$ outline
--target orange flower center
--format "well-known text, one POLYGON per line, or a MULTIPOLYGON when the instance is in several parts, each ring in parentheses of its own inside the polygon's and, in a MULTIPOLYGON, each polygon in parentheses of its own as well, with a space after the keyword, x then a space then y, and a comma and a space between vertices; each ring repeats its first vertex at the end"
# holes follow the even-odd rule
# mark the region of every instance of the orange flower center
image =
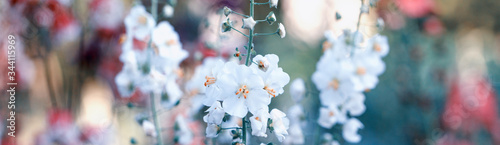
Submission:
POLYGON ((381 52, 381 48, 382 49, 380 45, 378 44, 374 44, 373 49, 377 52, 381 52))
POLYGON ((333 111, 330 111, 329 114, 330 117, 333 117, 335 115, 333 111))
POLYGON ((211 77, 207 76, 204 78, 206 78, 206 82, 203 84, 206 86, 210 85, 215 83, 216 80, 215 77, 211 77))
POLYGON ((123 44, 127 39, 127 35, 126 34, 122 34, 119 39, 119 44, 123 44))
POLYGON ((259 61, 258 65, 259 69, 262 69, 260 70, 266 71, 267 70, 266 66, 265 66, 263 61, 259 61))
POLYGON ((260 121, 260 118, 258 117, 256 117, 255 120, 260 121))
POLYGON ((323 44, 323 52, 324 52, 330 48, 332 47, 332 43, 331 43, 327 41, 326 40, 323 44))
POLYGON ((249 92, 249 91, 246 86, 247 85, 243 85, 241 88, 240 87, 236 93, 236 95, 242 94, 244 97, 246 99, 249 92))
POLYGON ((271 95, 271 96, 276 97, 275 93, 277 92, 273 89, 269 87, 265 86, 264 89, 265 90, 271 95))
POLYGON ((338 89, 340 84, 339 80, 335 79, 333 80, 329 83, 330 86, 336 90, 338 89))
POLYGON ((147 20, 146 16, 140 16, 137 18, 137 22, 144 25, 147 24, 147 20))
POLYGON ((167 41, 166 44, 168 46, 175 45, 176 43, 177 42, 173 39, 171 39, 167 41))
POLYGON ((358 75, 362 75, 366 74, 366 69, 363 67, 358 67, 356 71, 356 72, 358 75))

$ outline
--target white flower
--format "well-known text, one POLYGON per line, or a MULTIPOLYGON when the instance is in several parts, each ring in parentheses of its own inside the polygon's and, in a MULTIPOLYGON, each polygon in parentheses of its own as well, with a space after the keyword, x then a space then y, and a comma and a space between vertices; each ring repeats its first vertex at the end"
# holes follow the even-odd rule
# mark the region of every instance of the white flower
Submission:
POLYGON ((286 135, 288 135, 288 133, 287 131, 289 127, 289 121, 287 117, 286 119, 286 114, 277 109, 273 109, 270 113, 272 122, 270 125, 271 128, 272 126, 272 130, 280 142, 282 142, 285 138, 286 135))
POLYGON ((321 107, 320 110, 320 116, 318 120, 318 124, 323 127, 326 128, 330 128, 337 123, 343 123, 346 119, 346 113, 342 111, 339 110, 338 106, 334 105, 331 105, 327 107, 329 108, 323 107, 321 107))
POLYGON ((291 84, 289 90, 290 88, 290 94, 292 98, 296 103, 300 102, 305 95, 306 91, 305 84, 302 78, 296 78, 291 84))
POLYGON ((191 144, 193 140, 194 136, 192 132, 189 129, 188 123, 185 117, 181 115, 178 115, 176 118, 176 123, 178 127, 178 130, 175 131, 175 136, 179 137, 178 138, 178 143, 183 144, 191 144))
POLYGON ((270 97, 275 97, 283 93, 284 91, 283 87, 288 83, 290 79, 289 75, 282 70, 282 68, 279 68, 278 65, 279 59, 277 55, 273 54, 268 54, 264 56, 260 55, 255 56, 253 60, 256 64, 252 64, 250 67, 254 70, 253 71, 263 78, 264 82, 264 88, 268 93, 270 97))
POLYGON ((135 38, 139 40, 145 40, 150 34, 156 23, 151 14, 149 14, 146 10, 144 6, 140 5, 135 5, 137 6, 132 7, 130 11, 130 13, 125 19, 125 24, 128 35, 129 34, 135 38))
POLYGON ((166 90, 166 92, 168 96, 168 100, 161 103, 166 108, 170 108, 176 105, 178 101, 179 101, 183 94, 183 93, 180 87, 176 82, 177 76, 169 75, 166 79, 166 84, 163 86, 162 90, 166 90))
POLYGON ((151 122, 147 120, 143 120, 142 123, 142 127, 144 131, 146 134, 146 135, 154 137, 156 137, 157 134, 156 133, 155 125, 151 122))
POLYGON ((288 109, 288 111, 287 115, 290 120, 290 122, 294 124, 298 124, 304 121, 301 120, 304 120, 304 114, 303 109, 301 105, 296 104, 296 105, 293 106, 288 109))
POLYGON ((220 58, 213 58, 209 57, 211 58, 205 58, 202 65, 197 66, 194 73, 193 77, 185 84, 186 88, 185 89, 189 92, 193 94, 199 94, 195 96, 200 97, 193 101, 201 102, 199 104, 204 105, 208 106, 213 105, 214 101, 219 100, 215 97, 220 97, 220 89, 215 84, 217 78, 213 77, 213 79, 209 79, 207 82, 207 78, 208 78, 213 76, 212 70, 219 72, 223 72, 218 70, 218 68, 213 69, 218 63, 221 69, 222 68, 224 64, 221 60, 220 58), (209 89, 208 85, 211 85, 212 92, 210 94, 206 94, 206 89, 209 89), (214 89, 218 90, 216 94, 213 90, 215 90, 214 89), (212 81, 213 82, 208 82, 208 81, 212 81))
POLYGON ((320 60, 317 65, 317 70, 312 76, 312 80, 320 91, 320 98, 322 105, 327 106, 332 104, 338 104, 343 103, 349 93, 353 92, 360 91, 363 89, 358 85, 359 84, 358 80, 353 78, 354 69, 352 63, 348 60, 342 60, 338 61, 333 57, 323 56, 320 60))
POLYGON ((247 17, 249 18, 242 19, 243 23, 243 24, 242 28, 246 29, 253 30, 256 23, 256 21, 252 18, 254 17, 247 17))
POLYGON ((278 68, 279 57, 277 55, 273 54, 268 54, 264 56, 261 55, 257 55, 253 58, 253 62, 251 66, 250 65, 251 68, 256 70, 259 69, 264 72, 266 72, 269 70, 273 70, 277 68, 278 68))
POLYGON ((286 35, 286 33, 284 25, 281 23, 279 23, 278 33, 277 34, 282 38, 284 38, 286 35))
POLYGON ((353 57, 352 61, 355 69, 355 73, 354 77, 358 80, 356 85, 358 85, 357 88, 362 88, 362 90, 370 90, 374 88, 378 82, 378 75, 382 74, 385 69, 385 65, 383 61, 382 61, 380 57, 374 55, 358 54, 353 57))
POLYGON ((218 80, 221 83, 219 87, 223 88, 223 96, 225 97, 223 100, 223 106, 228 114, 236 116, 241 118, 245 117, 248 111, 255 113, 260 109, 270 104, 271 98, 269 98, 267 93, 264 89, 264 83, 261 77, 253 73, 249 67, 243 65, 239 65, 234 62, 227 62, 224 67, 224 71, 229 71, 218 80))
POLYGON ((172 17, 174 14, 174 9, 171 5, 167 4, 163 7, 163 14, 168 18, 172 17))
POLYGON ((353 143, 357 143, 360 142, 361 138, 361 137, 357 132, 359 129, 364 127, 362 123, 357 119, 356 118, 352 118, 348 120, 347 121, 343 127, 343 132, 342 134, 344 138, 347 142, 353 143))
POLYGON ((249 119, 251 124, 252 131, 252 135, 263 137, 267 137, 266 130, 267 132, 268 123, 268 119, 270 116, 270 114, 268 112, 268 107, 266 107, 259 109, 256 114, 255 114, 249 119))
POLYGON ((219 132, 220 132, 220 128, 221 129, 218 125, 209 123, 207 126, 206 131, 206 137, 211 138, 217 137, 219 132))
POLYGON ((293 124, 295 125, 291 125, 289 131, 290 132, 289 137, 287 137, 284 143, 285 144, 303 144, 305 143, 305 139, 300 125, 298 124, 293 124))
POLYGON ((364 102, 365 101, 365 97, 363 93, 355 93, 351 94, 348 100, 342 105, 342 109, 344 109, 352 116, 358 116, 364 113, 366 109, 364 102))
MULTIPOLYGON (((188 52, 182 49, 182 45, 180 41, 179 40, 179 36, 170 23, 166 21, 161 21, 158 25, 154 30, 152 34, 152 41, 157 48, 158 50, 158 56, 160 56, 159 63, 171 69, 176 69, 178 65, 179 65, 181 61, 188 57, 188 52), (163 58, 164 60, 160 59, 163 58)), ((168 71, 172 71, 170 70, 165 70, 168 71)))
POLYGON ((388 38, 385 36, 378 34, 377 34, 372 37, 373 38, 368 39, 367 46, 368 46, 367 48, 369 53, 372 53, 380 57, 384 57, 388 54, 389 50, 388 38))
MULTIPOLYGON (((342 49, 347 52, 351 52, 353 49, 360 48, 361 46, 360 44, 364 41, 363 36, 363 34, 358 31, 352 32, 350 30, 346 29, 347 30, 344 30, 343 34, 339 36, 338 37, 334 43, 333 45, 334 49, 338 49, 342 49)), ((341 54, 344 55, 346 54, 341 54)), ((341 50, 337 50, 339 51, 341 50)))
POLYGON ((148 93, 152 92, 156 94, 158 94, 162 93, 164 89, 162 88, 166 85, 167 81, 167 76, 166 76, 154 68, 150 68, 149 73, 145 74, 139 79, 136 82, 137 85, 141 91, 142 92, 148 93))
POLYGON ((119 72, 115 78, 115 82, 117 86, 119 92, 122 97, 130 97, 133 92, 134 92, 135 88, 134 81, 137 76, 138 76, 139 72, 134 68, 132 68, 128 65, 124 65, 122 69, 123 70, 119 72))
POLYGON ((278 0, 269 0, 270 4, 270 7, 274 7, 277 8, 278 2, 278 0))
POLYGON ((205 117, 204 115, 203 119, 206 123, 219 125, 220 124, 222 123, 223 118, 225 114, 224 110, 221 106, 220 102, 216 101, 215 101, 211 107, 204 112, 209 112, 205 117))
POLYGON ((203 102, 203 104, 208 106, 213 104, 214 101, 221 100, 223 99, 222 92, 222 90, 221 81, 217 81, 224 75, 224 67, 225 65, 223 61, 219 59, 215 60, 206 60, 203 65, 205 69, 202 70, 207 74, 204 77, 206 81, 203 83, 199 83, 202 84, 206 87, 205 93, 206 97, 203 102))

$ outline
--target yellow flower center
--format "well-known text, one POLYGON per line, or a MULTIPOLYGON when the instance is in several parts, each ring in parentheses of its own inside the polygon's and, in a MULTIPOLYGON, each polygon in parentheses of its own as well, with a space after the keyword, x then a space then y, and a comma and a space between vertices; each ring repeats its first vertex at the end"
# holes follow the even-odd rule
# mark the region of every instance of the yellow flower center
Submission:
POLYGON ((246 100, 247 96, 247 93, 248 95, 249 91, 246 86, 247 85, 243 85, 241 88, 240 87, 236 93, 236 95, 242 94, 246 100))
POLYGON ((329 83, 329 87, 330 86, 336 90, 338 89, 340 84, 339 80, 335 79, 333 80, 329 83))
POLYGON ((211 77, 207 76, 204 78, 206 78, 206 82, 203 84, 206 86, 210 85, 215 83, 216 80, 215 77, 211 77))
POLYGON ((276 97, 275 93, 277 92, 273 89, 269 87, 265 86, 263 89, 267 91, 271 96, 276 97))
POLYGON ((358 75, 362 75, 366 74, 366 69, 363 67, 358 67, 356 71, 356 72, 358 75))

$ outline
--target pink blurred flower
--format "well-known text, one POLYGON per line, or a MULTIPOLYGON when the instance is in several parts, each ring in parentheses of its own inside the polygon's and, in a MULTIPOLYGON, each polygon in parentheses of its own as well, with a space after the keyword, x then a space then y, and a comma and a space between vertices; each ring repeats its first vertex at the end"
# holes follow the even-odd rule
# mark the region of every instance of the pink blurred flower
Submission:
POLYGON ((490 83, 482 77, 476 76, 477 77, 472 77, 462 80, 456 79, 452 82, 450 92, 448 96, 443 116, 443 123, 445 128, 453 132, 461 130, 470 133, 476 132, 481 126, 486 128, 492 135, 495 141, 498 141, 499 132, 497 104, 495 93, 490 83))
POLYGON ((433 11, 434 7, 435 4, 433 0, 396 0, 395 2, 401 12, 402 12, 406 15, 413 18, 419 18, 424 16, 432 11, 433 11))
POLYGON ((442 34, 445 30, 445 29, 441 21, 438 17, 434 16, 431 16, 425 21, 423 25, 424 25, 424 29, 426 33, 432 36, 438 36, 442 34))

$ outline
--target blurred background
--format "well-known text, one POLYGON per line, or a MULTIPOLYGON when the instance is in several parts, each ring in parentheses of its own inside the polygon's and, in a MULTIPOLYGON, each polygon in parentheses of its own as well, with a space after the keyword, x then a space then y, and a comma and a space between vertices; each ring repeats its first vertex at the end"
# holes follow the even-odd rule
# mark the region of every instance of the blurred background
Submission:
MULTIPOLYGON (((306 126, 303 130, 306 144, 320 144, 322 132, 331 132, 334 138, 342 137, 336 129, 323 129, 317 126, 319 104, 318 91, 310 79, 316 68, 316 64, 323 53, 324 32, 329 30, 340 36, 344 29, 356 30, 361 4, 370 5, 369 13, 361 16, 359 29, 366 38, 379 33, 389 38, 390 53, 383 59, 386 64, 386 71, 380 77, 376 88, 366 93, 366 112, 358 118, 365 126, 358 132, 362 137, 361 144, 500 144, 500 127, 497 98, 500 87, 500 1, 493 0, 280 0, 277 9, 256 5, 255 19, 264 19, 270 10, 275 12, 278 21, 285 25, 288 35, 283 39, 274 36, 254 38, 255 48, 258 54, 277 54, 280 58, 279 64, 291 79, 300 78, 305 80, 307 94, 301 103, 305 111, 306 126), (383 26, 379 27, 379 19, 383 20, 383 26)), ((115 0, 91 0, 85 1, 63 0, 8 0, 0 2, 0 62, 1 83, 0 114, 2 126, 8 126, 9 108, 8 79, 8 35, 15 35, 16 61, 15 65, 16 95, 15 101, 16 121, 16 138, 8 136, 9 128, 1 127, 0 131, 1 143, 7 145, 59 144, 51 142, 60 138, 75 138, 81 142, 69 144, 152 144, 153 137, 147 136, 142 126, 136 121, 137 115, 147 112, 148 99, 139 94, 129 97, 120 97, 114 80, 123 65, 118 58, 121 52, 121 42, 125 33, 124 19, 134 4, 143 4, 150 13, 151 1, 115 0)), ((172 15, 163 13, 164 6, 171 5, 173 1, 159 0, 159 21, 165 20, 170 22, 179 35, 184 50, 189 51, 189 57, 181 63, 183 77, 177 82, 182 85, 188 81, 203 58, 213 56, 231 57, 237 47, 243 48, 248 39, 235 32, 221 33, 220 24, 226 19, 221 10, 225 5, 240 13, 248 13, 248 0, 180 0, 175 2, 172 15)), ((177 133, 176 115, 192 107, 193 95, 184 90, 184 95, 176 107, 160 114, 166 144, 210 144, 205 137, 205 124, 202 120, 206 107, 196 112, 186 121, 191 138, 187 142, 179 141, 186 135, 177 133)), ((287 84, 284 93, 272 101, 271 108, 277 108, 286 112, 294 103, 290 98, 287 84)), ((256 25, 255 32, 275 32, 278 25, 256 25)), ((250 144, 272 141, 277 139, 254 137, 250 144)), ((235 26, 239 27, 242 21, 236 21, 235 26)))

